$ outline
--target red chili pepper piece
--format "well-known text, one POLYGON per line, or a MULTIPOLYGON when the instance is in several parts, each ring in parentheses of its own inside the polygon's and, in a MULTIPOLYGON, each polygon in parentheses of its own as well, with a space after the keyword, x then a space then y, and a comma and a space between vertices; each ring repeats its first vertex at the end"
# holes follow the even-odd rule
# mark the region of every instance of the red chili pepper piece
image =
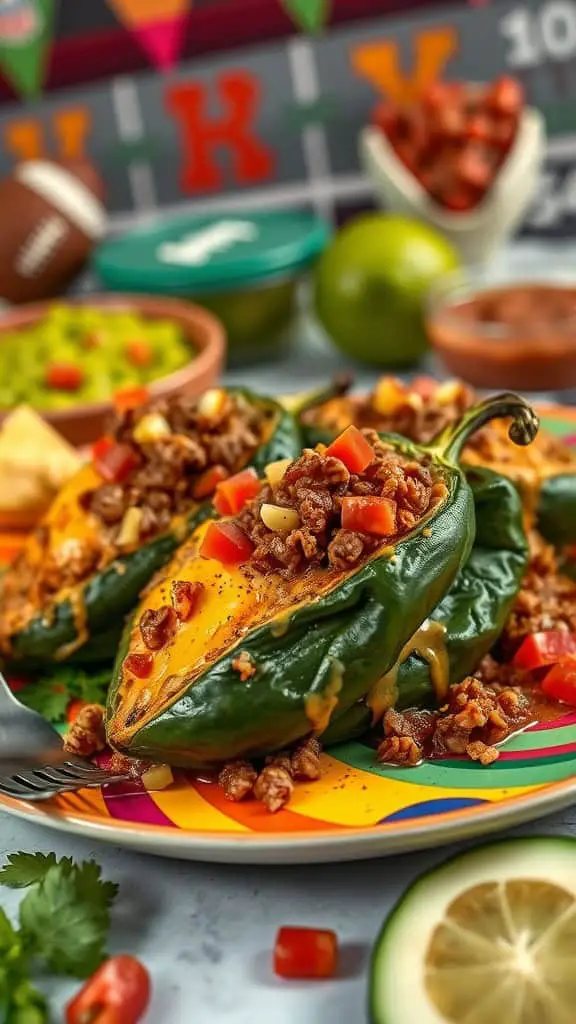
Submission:
POLYGON ((260 483, 257 473, 253 468, 249 467, 217 484, 215 496, 213 502, 215 510, 221 515, 235 515, 240 512, 247 502, 256 496, 260 489, 260 483))
POLYGON ((120 389, 114 393, 112 401, 115 409, 119 414, 130 411, 148 402, 150 398, 150 394, 147 388, 143 386, 134 386, 120 389))
POLYGON ((125 659, 124 664, 124 668, 129 672, 138 678, 148 678, 151 674, 154 663, 154 659, 152 653, 139 653, 135 652, 128 655, 125 659))
POLYGON ((65 1006, 66 1024, 139 1024, 149 1004, 151 989, 150 977, 145 967, 134 956, 120 955, 106 961, 85 984, 73 999, 65 1006))
POLYGON ((326 450, 326 455, 337 458, 353 473, 361 473, 374 460, 374 449, 357 427, 351 425, 342 432, 326 450))
POLYGON ((61 363, 54 363, 47 366, 45 377, 45 383, 48 388, 73 392, 78 390, 81 386, 85 378, 84 371, 79 367, 73 364, 61 363))
POLYGON ((576 656, 576 633, 561 631, 543 631, 526 637, 514 655, 513 664, 517 668, 529 671, 548 665, 553 664, 568 656, 576 656))
POLYGON ((546 675, 542 681, 541 688, 545 695, 553 699, 561 701, 571 706, 576 706, 576 657, 565 657, 556 664, 546 675))
POLYGON ((111 446, 97 456, 94 460, 95 469, 107 483, 119 483, 126 479, 130 473, 139 463, 137 455, 129 445, 114 442, 111 446))
POLYGON ((392 536, 396 531, 396 503, 391 499, 385 497, 367 496, 343 497, 341 504, 341 521, 343 529, 367 533, 377 536, 392 536))
POLYGON ((135 339, 127 343, 125 348, 127 360, 136 367, 144 367, 148 366, 152 363, 154 356, 153 349, 147 341, 142 339, 135 339))
POLYGON ((250 539, 239 526, 232 522, 211 523, 207 530, 199 549, 201 557, 215 559, 223 564, 240 564, 248 559, 254 548, 250 539))
POLYGON ((193 488, 193 496, 195 500, 201 500, 209 497, 213 495, 218 484, 227 479, 229 475, 227 470, 222 465, 216 465, 210 467, 202 472, 195 481, 193 488))
POLYGON ((283 927, 278 931, 275 943, 273 960, 275 973, 281 977, 289 979, 311 979, 330 978, 335 974, 338 954, 338 942, 336 934, 332 931, 309 928, 283 927))

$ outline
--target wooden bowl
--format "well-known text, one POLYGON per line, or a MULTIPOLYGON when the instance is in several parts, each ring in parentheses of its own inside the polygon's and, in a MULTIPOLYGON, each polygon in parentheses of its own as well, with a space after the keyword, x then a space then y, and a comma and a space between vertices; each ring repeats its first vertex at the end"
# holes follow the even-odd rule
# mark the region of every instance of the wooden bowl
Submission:
MULTIPOLYGON (((197 396, 216 383, 221 373, 225 354, 225 331, 219 320, 201 306, 179 299, 119 293, 88 295, 66 299, 66 304, 88 306, 100 309, 129 310, 151 319, 170 319, 180 325, 196 354, 187 365, 173 373, 155 380, 146 386, 153 397, 168 396, 180 391, 192 396, 197 396)), ((35 409, 69 441, 76 446, 90 444, 102 435, 113 409, 111 400, 81 404, 60 410, 35 409)), ((53 304, 53 300, 13 308, 2 314, 0 321, 0 345, 6 332, 30 325, 42 319, 53 304)), ((0 424, 10 410, 0 410, 0 424)))

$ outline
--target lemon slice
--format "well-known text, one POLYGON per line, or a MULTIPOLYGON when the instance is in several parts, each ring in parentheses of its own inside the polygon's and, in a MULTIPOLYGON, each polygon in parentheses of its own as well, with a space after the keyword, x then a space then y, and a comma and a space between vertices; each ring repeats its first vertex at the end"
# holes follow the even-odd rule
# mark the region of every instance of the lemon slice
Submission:
POLYGON ((573 1024, 576 1020, 576 839, 552 838, 505 840, 456 857, 418 880, 399 902, 385 924, 376 944, 371 967, 370 1004, 372 1024, 573 1024))

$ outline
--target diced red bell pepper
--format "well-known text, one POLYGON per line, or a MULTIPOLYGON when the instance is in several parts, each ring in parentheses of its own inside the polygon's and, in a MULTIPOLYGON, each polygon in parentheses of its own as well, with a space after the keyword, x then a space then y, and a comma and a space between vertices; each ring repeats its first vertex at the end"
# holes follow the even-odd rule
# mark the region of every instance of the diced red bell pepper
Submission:
POLYGON ((45 383, 47 387, 52 389, 73 392, 77 391, 81 386, 85 377, 84 371, 79 367, 73 364, 61 363, 54 363, 47 366, 45 377, 45 383))
POLYGON ((194 500, 201 500, 209 497, 213 495, 218 484, 227 479, 229 475, 227 470, 222 465, 216 465, 210 467, 202 472, 198 477, 194 483, 192 492, 194 500))
POLYGON ((150 398, 150 394, 147 388, 143 386, 132 386, 117 390, 113 396, 113 404, 116 411, 120 414, 130 411, 148 402, 150 398))
POLYGON ((529 671, 548 665, 554 664, 567 656, 576 656, 576 633, 556 630, 557 631, 544 631, 527 636, 514 655, 513 664, 517 668, 529 671))
POLYGON ((343 497, 341 505, 341 521, 343 529, 372 534, 376 536, 392 536, 396 530, 396 502, 386 497, 368 496, 343 497))
POLYGON ((76 720, 83 708, 87 706, 88 702, 79 698, 72 700, 68 705, 66 712, 66 720, 69 725, 72 725, 76 720))
POLYGON ((260 482, 257 474, 253 467, 249 467, 217 484, 215 496, 213 502, 215 510, 222 516, 235 515, 243 509, 247 502, 256 496, 260 490, 260 482))
POLYGON ((336 971, 338 955, 338 940, 334 931, 310 928, 283 927, 278 930, 275 942, 273 960, 275 973, 280 977, 288 979, 320 979, 333 977, 336 971))
POLYGON ((107 960, 84 985, 74 998, 66 1005, 66 1024, 139 1024, 149 1004, 151 991, 150 977, 146 969, 136 958, 126 955, 120 955, 107 960))
POLYGON ((327 448, 326 455, 339 459, 351 473, 360 473, 368 467, 374 458, 374 448, 355 425, 351 425, 342 432, 327 448))
POLYGON ((232 521, 211 522, 201 543, 199 552, 201 557, 215 559, 225 565, 239 564, 247 560, 254 549, 254 545, 244 531, 232 521))
POLYGON ((124 668, 133 675, 140 679, 148 678, 151 674, 154 663, 154 658, 152 653, 144 652, 135 652, 127 655, 124 662, 124 668))
POLYGON ((486 99, 486 104, 488 108, 501 115, 511 115, 518 114, 522 108, 524 103, 524 91, 520 82, 516 79, 510 76, 503 75, 494 82, 488 91, 486 99))
POLYGON ((127 343, 125 348, 127 360, 136 367, 144 367, 148 366, 152 363, 154 356, 153 350, 149 343, 143 339, 135 339, 127 343))
POLYGON ((100 453, 93 460, 94 467, 101 477, 108 483, 119 483, 126 479, 139 463, 138 457, 132 448, 126 444, 115 442, 100 453))
POLYGON ((545 676, 541 684, 541 688, 545 695, 552 699, 561 701, 576 708, 576 657, 565 657, 556 664, 545 676))

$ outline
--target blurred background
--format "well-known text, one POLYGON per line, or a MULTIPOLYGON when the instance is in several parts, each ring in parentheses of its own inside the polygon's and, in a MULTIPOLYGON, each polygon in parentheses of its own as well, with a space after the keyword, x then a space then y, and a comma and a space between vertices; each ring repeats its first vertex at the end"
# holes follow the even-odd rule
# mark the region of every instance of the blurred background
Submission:
POLYGON ((220 376, 271 392, 299 391, 348 370, 358 387, 372 386, 381 374, 458 376, 479 388, 514 387, 572 402, 576 377, 574 338, 576 307, 576 3, 571 0, 502 0, 440 3, 416 0, 81 0, 0 0, 0 298, 0 407, 6 412, 23 404, 44 416, 75 446, 95 440, 116 390, 133 385, 155 389, 158 380, 199 393, 220 376), (226 344, 223 360, 214 333, 226 344))

